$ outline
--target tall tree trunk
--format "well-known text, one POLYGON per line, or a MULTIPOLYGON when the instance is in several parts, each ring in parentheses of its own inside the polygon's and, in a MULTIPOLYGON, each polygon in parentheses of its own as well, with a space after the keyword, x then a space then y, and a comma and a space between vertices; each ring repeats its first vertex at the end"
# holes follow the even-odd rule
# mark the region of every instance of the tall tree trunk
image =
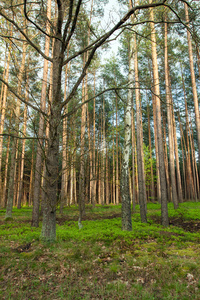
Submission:
MULTIPOLYGON (((129 52, 129 66, 128 83, 129 87, 128 91, 127 102, 125 113, 124 124, 125 135, 124 140, 124 147, 122 156, 121 179, 121 188, 122 214, 122 230, 132 231, 131 208, 130 194, 129 185, 129 160, 131 141, 131 116, 133 96, 134 66, 134 37, 132 36, 130 37, 129 52)), ((128 4, 131 6, 131 2, 128 4)))
MULTIPOLYGON (((20 173, 19 184, 19 193, 17 201, 17 207, 18 209, 21 208, 21 204, 23 191, 23 185, 24 169, 25 151, 25 146, 26 140, 25 138, 22 142, 22 146, 21 161, 20 173)), ((24 114, 23 132, 23 137, 27 136, 26 135, 27 116, 27 105, 25 105, 24 114)), ((25 99, 28 103, 28 88, 29 80, 27 75, 26 89, 25 94, 25 99)))
MULTIPOLYGON (((14 187, 14 181, 16 177, 16 161, 17 155, 18 149, 17 151, 18 145, 18 141, 16 137, 13 139, 11 155, 11 165, 9 177, 8 190, 8 198, 7 203, 6 214, 5 218, 7 219, 12 218, 12 212, 14 197, 15 190, 14 187)), ((22 84, 23 76, 25 67, 26 53, 27 46, 25 42, 23 42, 22 51, 22 60, 19 71, 18 79, 18 83, 17 94, 21 96, 22 84)), ((17 99, 16 104, 14 120, 15 120, 14 129, 15 133, 19 131, 20 113, 20 101, 21 100, 17 99)))
POLYGON ((138 171, 139 195, 140 214, 141 218, 141 222, 147 222, 146 209, 146 186, 145 182, 144 165, 143 143, 143 139, 142 126, 141 122, 142 118, 140 106, 139 100, 140 101, 139 81, 138 72, 137 47, 136 36, 136 34, 135 33, 134 36, 134 48, 129 50, 134 52, 134 60, 135 80, 135 86, 136 106, 136 116, 137 130, 136 128, 137 136, 137 151, 138 171))
MULTIPOLYGON (((178 200, 176 186, 175 168, 174 161, 174 146, 173 131, 172 110, 172 104, 170 94, 171 96, 170 89, 169 77, 168 56, 168 52, 167 33, 168 35, 167 28, 167 24, 165 21, 164 28, 165 49, 165 82, 166 96, 167 114, 168 128, 169 148, 169 157, 170 173, 172 192, 172 199, 174 206, 175 209, 179 208, 178 207, 178 200)), ((166 22, 166 18, 165 16, 165 20, 166 22)))
MULTIPOLYGON (((0 114, 1 112, 0 123, 0 197, 2 196, 1 191, 2 193, 2 189, 1 185, 2 181, 1 175, 2 163, 3 143, 3 138, 2 133, 3 135, 5 117, 6 109, 7 90, 7 85, 3 85, 2 83, 2 98, 1 109, 0 114)), ((9 45, 8 51, 8 55, 5 68, 5 73, 4 78, 6 82, 8 82, 9 74, 10 61, 11 55, 10 50, 11 52, 11 45, 9 45)))
MULTIPOLYGON (((197 134, 198 147, 199 157, 199 162, 200 160, 200 123, 199 108, 197 92, 195 76, 194 68, 193 57, 192 44, 189 30, 187 30, 188 45, 189 57, 190 67, 191 79, 193 94, 194 105, 195 111, 196 124, 197 134)), ((188 23, 188 28, 189 26, 189 20, 188 7, 187 3, 184 3, 185 11, 186 22, 188 23)))
MULTIPOLYGON (((134 111, 132 107, 131 114, 131 125, 132 141, 132 183, 133 187, 132 194, 132 209, 133 213, 135 211, 136 199, 136 195, 135 178, 135 130, 134 111)), ((133 91, 131 89, 131 91, 133 95, 133 91)), ((133 101, 133 96, 131 96, 131 97, 133 101)), ((129 91, 128 92, 129 94, 129 91)))
POLYGON ((150 159, 151 163, 151 177, 150 192, 151 200, 154 201, 155 199, 155 193, 154 178, 153 169, 152 152, 151 139, 151 135, 150 118, 150 113, 149 102, 147 106, 148 122, 148 128, 149 144, 150 159))
POLYGON ((53 51, 53 71, 52 94, 52 102, 50 110, 49 119, 49 128, 48 147, 46 157, 46 167, 45 186, 45 190, 46 196, 44 200, 43 217, 41 237, 45 242, 51 242, 55 241, 56 237, 56 215, 57 195, 57 191, 59 156, 59 132, 61 121, 61 111, 60 107, 61 101, 61 78, 64 54, 63 56, 63 49, 61 46, 61 31, 63 20, 62 8, 62 4, 59 8, 57 27, 55 34, 56 38, 55 39, 53 51))
MULTIPOLYGON (((81 149, 80 154, 80 165, 79 184, 79 222, 81 222, 82 218, 85 214, 85 147, 84 149, 85 144, 85 140, 86 120, 86 104, 84 104, 82 106, 81 117, 81 130, 80 145, 81 149)), ((82 103, 84 103, 86 100, 85 95, 86 97, 85 90, 85 80, 83 80, 82 89, 82 103)), ((84 60, 83 65, 85 65, 85 57, 84 60)))
MULTIPOLYGON (((35 174, 34 183, 33 200, 32 221, 32 226, 34 227, 38 227, 39 225, 39 218, 40 196, 41 179, 42 165, 42 159, 43 151, 44 143, 43 145, 44 131, 44 125, 45 121, 44 116, 41 112, 39 122, 38 138, 39 138, 37 145, 37 151, 35 165, 35 174)), ((48 62, 45 58, 44 62, 43 71, 43 76, 42 87, 40 103, 40 108, 42 112, 45 112, 46 106, 46 94, 47 90, 48 68, 48 62)), ((50 39, 48 35, 46 35, 45 42, 45 55, 47 56, 49 55, 50 39)), ((48 0, 47 5, 47 17, 50 21, 51 17, 51 0, 48 0)), ((50 34, 50 24, 47 20, 46 26, 46 30, 47 34, 50 34)))
POLYGON ((8 166, 9 160, 10 144, 10 135, 7 142, 7 148, 6 155, 5 164, 4 181, 2 194, 2 198, 1 207, 5 208, 6 206, 6 195, 7 189, 8 173, 8 166))
MULTIPOLYGON (((152 22, 150 23, 151 29, 151 42, 152 54, 153 72, 154 88, 155 94, 156 116, 157 133, 158 143, 159 166, 160 175, 161 191, 161 221, 163 226, 169 226, 168 211, 167 201, 166 182, 165 174, 164 157, 163 149, 162 130, 161 118, 160 97, 159 80, 158 69, 157 58, 156 39, 154 21, 153 9, 150 9, 150 19, 152 22)), ((152 0, 149 0, 149 3, 152 3, 152 0)))
MULTIPOLYGON (((93 207, 95 207, 96 201, 96 175, 95 177, 96 172, 95 167, 96 163, 95 159, 96 143, 95 144, 96 140, 95 136, 96 134, 96 127, 95 108, 95 104, 96 102, 95 97, 94 97, 93 106, 93 145, 92 164, 93 168, 92 173, 92 183, 91 181, 92 189, 91 200, 93 207)), ((94 96, 95 96, 96 93, 95 88, 96 81, 95 70, 94 73, 94 96)))
MULTIPOLYGON (((64 206, 67 202, 67 196, 68 180, 68 176, 67 157, 67 121, 68 121, 67 117, 64 117, 63 122, 62 144, 62 180, 61 193, 60 212, 62 215, 64 206)), ((64 95, 64 99, 66 99, 67 91, 67 82, 69 74, 68 75, 69 69, 68 63, 66 66, 65 75, 65 80, 64 95)), ((68 111, 68 104, 67 104, 64 109, 64 113, 65 115, 68 111)))

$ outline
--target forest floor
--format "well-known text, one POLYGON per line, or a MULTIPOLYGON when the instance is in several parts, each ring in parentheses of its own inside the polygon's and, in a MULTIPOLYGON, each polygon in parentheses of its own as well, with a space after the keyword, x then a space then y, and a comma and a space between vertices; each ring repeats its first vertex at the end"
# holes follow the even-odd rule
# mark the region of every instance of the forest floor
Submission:
POLYGON ((151 203, 147 205, 148 211, 148 223, 143 225, 140 221, 139 206, 136 206, 136 211, 133 215, 133 232, 125 232, 121 230, 120 206, 98 206, 94 208, 87 206, 85 218, 83 222, 83 228, 79 231, 78 224, 78 208, 74 206, 64 209, 63 215, 57 214, 57 242, 53 244, 44 244, 40 242, 41 222, 39 228, 31 228, 31 208, 25 207, 19 210, 14 208, 13 213, 13 220, 4 222, 5 210, 0 210, 0 299, 21 299, 25 300, 38 299, 49 299, 53 300, 60 299, 92 299, 96 300, 101 299, 134 299, 151 300, 155 299, 188 300, 200 300, 200 203, 185 202, 175 211, 170 202, 169 207, 170 226, 166 228, 160 225, 160 205, 151 203))

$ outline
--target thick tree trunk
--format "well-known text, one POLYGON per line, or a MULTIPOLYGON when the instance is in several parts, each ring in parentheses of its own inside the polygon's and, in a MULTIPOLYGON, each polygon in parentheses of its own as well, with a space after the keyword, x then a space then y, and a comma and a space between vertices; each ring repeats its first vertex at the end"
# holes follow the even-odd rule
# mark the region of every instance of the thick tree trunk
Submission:
MULTIPOLYGON (((44 120, 44 116, 41 112, 39 122, 38 138, 39 138, 37 146, 37 150, 35 166, 35 174, 34 183, 33 200, 32 221, 32 226, 34 227, 38 227, 39 225, 39 215, 40 199, 41 177, 42 169, 42 165, 43 157, 42 159, 44 143, 43 142, 44 128, 45 118, 44 120)), ((48 62, 46 59, 44 60, 43 73, 42 89, 41 93, 40 108, 42 112, 45 112, 46 106, 46 93, 47 89, 48 67, 48 62)), ((46 34, 45 47, 45 55, 47 56, 49 55, 50 39, 46 34)), ((47 7, 47 17, 50 21, 51 17, 51 0, 48 0, 47 7)), ((48 21, 46 25, 46 30, 47 34, 50 34, 50 24, 48 21)))
MULTIPOLYGON (((63 61, 63 55, 61 51, 61 44, 60 40, 61 36, 60 29, 58 29, 57 35, 59 39, 55 39, 53 54, 53 73, 52 96, 52 103, 50 111, 49 120, 49 128, 48 147, 46 157, 46 167, 45 190, 46 196, 44 200, 43 217, 41 237, 43 241, 48 242, 52 242, 56 240, 56 216, 57 194, 58 171, 59 159, 58 161, 59 153, 59 129, 61 122, 61 111, 60 107, 61 101, 61 77, 63 61)), ((61 15, 59 20, 58 25, 62 24, 62 18, 61 15)))

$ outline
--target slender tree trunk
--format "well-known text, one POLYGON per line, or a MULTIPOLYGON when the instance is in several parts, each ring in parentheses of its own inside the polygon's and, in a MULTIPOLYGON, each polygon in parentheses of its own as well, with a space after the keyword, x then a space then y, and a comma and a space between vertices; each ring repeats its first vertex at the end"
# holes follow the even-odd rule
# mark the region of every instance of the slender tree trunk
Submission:
MULTIPOLYGON (((96 175, 95 177, 96 172, 95 167, 96 163, 95 159, 96 141, 95 137, 96 133, 96 126, 95 122, 96 122, 95 103, 95 97, 94 97, 93 106, 93 151, 92 156, 93 154, 92 160, 93 158, 92 167, 93 165, 92 178, 92 183, 91 181, 92 187, 92 192, 91 199, 93 207, 94 209, 96 202, 96 175)), ((94 73, 94 96, 95 96, 96 93, 95 88, 96 80, 95 75, 95 71, 94 73)))
POLYGON ((9 136, 7 144, 6 158, 5 163, 4 181, 2 194, 2 198, 1 207, 5 208, 6 206, 6 195, 7 189, 8 173, 8 166, 9 160, 10 144, 10 136, 9 136))
MULTIPOLYGON (((18 209, 21 208, 21 204, 23 191, 23 185, 24 169, 25 151, 25 146, 26 140, 25 138, 22 142, 22 146, 21 161, 21 169, 19 181, 19 193, 17 203, 17 207, 18 209)), ((27 105, 25 105, 24 114, 24 118, 23 133, 23 137, 27 136, 26 135, 27 116, 27 105)), ((25 97, 25 99, 28 103, 28 85, 29 81, 28 77, 27 77, 25 97)))
POLYGON ((121 190, 122 212, 122 230, 132 231, 131 208, 130 194, 129 185, 129 160, 131 141, 131 127, 132 123, 131 116, 133 97, 133 91, 134 69, 134 38, 132 35, 130 39, 129 58, 129 71, 128 80, 129 88, 128 92, 127 103, 125 112, 124 125, 125 134, 124 141, 124 147, 122 156, 121 179, 121 190))
MULTIPOLYGON (((150 9, 150 19, 152 22, 150 23, 151 29, 151 39, 152 55, 153 71, 154 87, 155 95, 156 117, 157 133, 158 143, 159 165, 160 176, 161 190, 161 219, 162 225, 167 226, 169 225, 168 212, 167 200, 166 183, 165 173, 164 158, 163 148, 162 131, 161 117, 160 98, 159 80, 158 69, 157 59, 156 40, 154 21, 153 9, 150 9)), ((149 3, 152 3, 152 0, 149 0, 149 3)))
MULTIPOLYGON (((2 181, 1 175, 2 163, 3 143, 3 138, 2 133, 3 135, 5 117, 6 109, 7 90, 7 85, 2 86, 2 101, 1 106, 0 129, 0 198, 1 196, 2 189, 1 185, 2 181)), ((11 46, 9 46, 8 51, 8 55, 5 70, 5 76, 4 78, 6 82, 8 82, 9 74, 10 61, 11 55, 10 50, 11 52, 11 46)))
MULTIPOLYGON (((79 184, 79 222, 81 222, 82 218, 85 214, 85 152, 84 148, 85 144, 85 139, 86 119, 86 105, 85 103, 82 107, 81 116, 81 136, 80 145, 81 149, 80 156, 80 165, 79 184)), ((86 99, 85 98, 85 80, 83 80, 82 89, 82 103, 84 103, 86 99)), ((85 58, 83 64, 84 66, 85 64, 85 58)))
POLYGON ((115 99, 116 101, 115 106, 116 104, 116 203, 118 206, 119 202, 119 159, 118 142, 118 115, 117 98, 117 94, 115 99))
POLYGON ((150 191, 151 201, 154 201, 155 199, 155 194, 154 179, 153 170, 152 153, 151 139, 151 135, 150 118, 150 113, 149 102, 147 106, 148 122, 148 128, 149 144, 150 159, 151 163, 151 178, 150 191))
POLYGON ((138 68, 137 51, 136 36, 134 33, 134 49, 130 49, 130 51, 134 51, 134 60, 135 80, 135 86, 136 106, 136 115, 137 131, 136 129, 137 135, 137 151, 138 171, 139 195, 140 214, 141 218, 141 222, 147 222, 146 209, 146 186, 145 182, 144 165, 143 143, 143 139, 142 126, 141 122, 142 118, 140 106, 139 100, 140 101, 139 81, 138 72, 138 68))
MULTIPOLYGON (((64 206, 67 202, 67 198, 68 180, 68 176, 67 157, 67 123, 68 119, 66 116, 63 120, 63 125, 62 144, 62 178, 61 195, 60 212, 62 215, 64 206)), ((69 66, 67 63, 65 73, 65 80, 64 95, 64 99, 66 99, 67 93, 67 82, 69 75, 69 66)), ((64 113, 65 115, 68 111, 68 104, 67 104, 64 109, 64 113)))
MULTIPOLYGON (((18 142, 17 138, 13 138, 12 148, 11 155, 11 165, 9 177, 8 190, 8 196, 6 214, 5 218, 7 219, 12 218, 12 212, 14 197, 15 191, 14 186, 16 175, 16 162, 18 151, 18 142)), ((22 60, 19 71, 18 81, 18 85, 17 92, 19 96, 21 93, 23 76, 25 67, 26 53, 27 46, 25 42, 23 42, 22 53, 22 60)), ((20 101, 21 100, 17 99, 16 104, 14 120, 15 120, 14 128, 15 132, 19 132, 20 112, 20 101)))
MULTIPOLYGON (((170 94, 169 72, 168 61, 168 52, 167 33, 168 35, 167 28, 167 23, 165 23, 164 25, 165 35, 164 33, 165 45, 165 82, 166 94, 167 114, 168 128, 169 148, 169 157, 170 173, 172 192, 172 199, 174 206, 175 209, 179 208, 178 207, 178 200, 176 186, 175 166, 174 161, 174 147, 173 130, 172 109, 172 104, 170 94)), ((165 20, 166 22, 166 17, 165 20)))
POLYGON ((167 151, 166 134, 166 121, 164 116, 162 114, 163 124, 163 139, 164 137, 163 144, 164 144, 163 147, 164 156, 165 170, 166 177, 167 193, 168 201, 171 201, 172 200, 171 189, 169 174, 168 156, 167 151))
MULTIPOLYGON (((136 195, 135 180, 135 129, 134 112, 132 107, 131 114, 131 122, 132 142, 132 183, 133 187, 132 194, 132 211, 135 212, 136 199, 136 195)), ((132 89, 131 92, 132 93, 133 93, 132 89)), ((133 99, 132 95, 131 98, 133 99)))
MULTIPOLYGON (((200 160, 200 123, 199 108, 197 92, 195 75, 194 68, 193 57, 192 44, 189 30, 187 30, 188 45, 189 57, 190 67, 191 79, 193 94, 194 103, 195 113, 196 122, 197 136, 198 146, 199 158, 199 162, 200 160)), ((185 11, 186 22, 188 23, 188 28, 189 26, 189 20, 188 7, 187 3, 184 3, 185 11)))

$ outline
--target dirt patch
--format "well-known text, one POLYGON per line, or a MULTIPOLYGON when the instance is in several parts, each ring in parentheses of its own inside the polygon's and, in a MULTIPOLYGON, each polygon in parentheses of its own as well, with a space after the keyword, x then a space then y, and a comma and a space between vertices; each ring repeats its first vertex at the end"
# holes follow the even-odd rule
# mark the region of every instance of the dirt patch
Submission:
MULTIPOLYGON (((192 232, 196 232, 200 231, 200 220, 185 220, 181 217, 170 217, 169 220, 169 224, 173 226, 176 226, 182 228, 186 231, 192 232)), ((154 223, 158 224, 162 224, 161 223, 160 217, 156 216, 151 216, 150 219, 154 221, 154 223)))

